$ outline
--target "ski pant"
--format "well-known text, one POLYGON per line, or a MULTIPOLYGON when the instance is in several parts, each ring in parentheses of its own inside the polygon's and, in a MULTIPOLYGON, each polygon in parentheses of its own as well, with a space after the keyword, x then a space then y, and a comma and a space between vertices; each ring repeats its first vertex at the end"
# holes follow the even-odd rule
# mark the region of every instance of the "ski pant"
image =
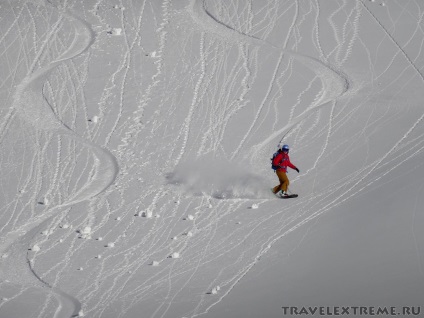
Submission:
POLYGON ((280 184, 273 188, 273 192, 276 193, 280 191, 281 189, 283 192, 287 192, 289 184, 290 184, 289 180, 285 171, 281 170, 277 170, 276 173, 279 179, 280 184))

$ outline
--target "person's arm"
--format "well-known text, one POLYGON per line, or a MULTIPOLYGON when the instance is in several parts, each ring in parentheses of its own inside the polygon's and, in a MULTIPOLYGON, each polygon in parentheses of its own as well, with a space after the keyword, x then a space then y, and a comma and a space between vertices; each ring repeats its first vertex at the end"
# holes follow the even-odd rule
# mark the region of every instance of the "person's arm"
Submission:
POLYGON ((287 166, 293 169, 294 170, 296 170, 299 174, 299 169, 294 165, 292 164, 288 156, 287 161, 287 166))

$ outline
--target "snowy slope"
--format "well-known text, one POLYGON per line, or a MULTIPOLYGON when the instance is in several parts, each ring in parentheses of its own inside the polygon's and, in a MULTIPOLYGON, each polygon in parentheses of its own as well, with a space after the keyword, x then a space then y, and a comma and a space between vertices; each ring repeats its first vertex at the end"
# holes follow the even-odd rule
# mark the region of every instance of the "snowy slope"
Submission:
POLYGON ((419 1, 363 1, 125 0, 66 0, 38 1, 0 1, 0 62, 1 78, 0 133, 0 275, 0 317, 203 317, 282 317, 281 306, 354 306, 419 306, 424 289, 423 200, 423 140, 424 60, 422 54, 424 4, 419 1), (300 194, 298 199, 279 201, 268 191, 278 181, 270 168, 269 158, 281 142, 290 144, 292 162, 300 168, 300 174, 290 172, 291 191, 300 194))

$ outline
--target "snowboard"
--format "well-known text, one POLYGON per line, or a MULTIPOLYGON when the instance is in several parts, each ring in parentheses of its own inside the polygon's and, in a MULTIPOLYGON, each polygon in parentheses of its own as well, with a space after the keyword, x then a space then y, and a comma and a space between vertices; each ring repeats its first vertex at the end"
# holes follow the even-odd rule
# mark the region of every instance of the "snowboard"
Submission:
POLYGON ((291 194, 287 196, 283 196, 280 194, 276 194, 273 192, 273 188, 271 188, 271 192, 278 198, 285 199, 294 198, 298 197, 298 194, 291 194))
POLYGON ((281 200, 282 199, 297 198, 298 196, 298 194, 289 194, 291 195, 284 196, 280 196, 281 200))

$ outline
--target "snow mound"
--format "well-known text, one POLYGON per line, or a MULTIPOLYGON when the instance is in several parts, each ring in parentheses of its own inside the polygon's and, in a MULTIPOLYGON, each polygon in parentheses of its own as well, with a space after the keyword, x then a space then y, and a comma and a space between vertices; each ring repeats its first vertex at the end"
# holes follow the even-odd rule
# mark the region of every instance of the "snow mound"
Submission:
MULTIPOLYGON (((151 218, 153 217, 153 212, 149 210, 145 211, 140 211, 136 213, 136 216, 140 217, 151 218)), ((156 217, 158 217, 157 215, 156 217)))
POLYGON ((217 286, 213 288, 212 289, 210 292, 210 294, 217 294, 220 290, 220 286, 217 286))
POLYGON ((98 123, 99 119, 99 117, 97 116, 93 116, 89 121, 93 123, 98 123))
POLYGON ((79 230, 80 236, 80 238, 87 239, 91 239, 91 235, 92 231, 91 227, 87 226, 83 228, 84 229, 79 230))
POLYGON ((112 27, 106 32, 111 35, 118 36, 122 35, 122 28, 112 28, 112 27))
POLYGON ((48 198, 47 196, 43 198, 39 203, 40 205, 44 205, 46 206, 50 205, 50 201, 49 196, 48 198))
POLYGON ((177 252, 175 252, 171 254, 170 257, 174 259, 176 259, 180 258, 180 254, 177 252))

